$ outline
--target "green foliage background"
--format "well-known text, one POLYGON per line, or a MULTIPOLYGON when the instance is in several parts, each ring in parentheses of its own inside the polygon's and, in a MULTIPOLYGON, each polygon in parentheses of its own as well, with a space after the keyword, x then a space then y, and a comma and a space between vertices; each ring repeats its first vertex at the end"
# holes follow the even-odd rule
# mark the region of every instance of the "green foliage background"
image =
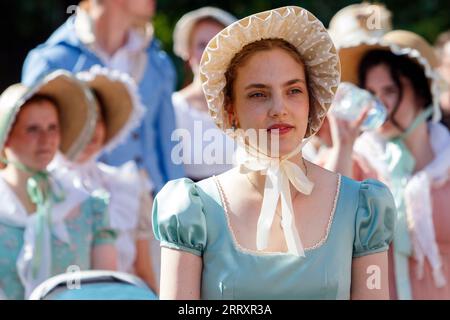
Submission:
MULTIPOLYGON (((0 5, 0 22, 2 37, 0 48, 0 90, 13 83, 19 81, 22 63, 28 51, 43 41, 61 24, 70 16, 66 11, 69 6, 78 4, 78 0, 1 0, 0 5)), ((287 5, 299 5, 311 11, 327 26, 332 16, 340 9, 350 4, 361 2, 352 0, 305 0, 301 1, 285 0, 215 0, 157 0, 158 10, 154 20, 156 35, 161 40, 166 51, 171 54, 176 65, 179 75, 179 87, 183 84, 189 76, 181 61, 172 55, 172 30, 177 20, 186 12, 206 5, 215 6, 227 10, 239 18, 260 11, 287 5)), ((433 43, 440 32, 450 29, 450 0, 380 0, 387 8, 393 12, 393 20, 394 28, 407 29, 418 33, 433 43)))

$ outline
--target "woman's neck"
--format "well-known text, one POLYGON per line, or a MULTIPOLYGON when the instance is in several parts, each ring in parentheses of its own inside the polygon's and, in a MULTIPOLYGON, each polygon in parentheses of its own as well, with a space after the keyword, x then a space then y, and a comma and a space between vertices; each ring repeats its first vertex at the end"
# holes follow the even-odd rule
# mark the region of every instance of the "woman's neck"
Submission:
POLYGON ((132 26, 130 19, 119 10, 112 8, 103 7, 103 9, 93 10, 89 12, 90 15, 93 20, 96 39, 96 42, 104 52, 111 56, 126 43, 129 31, 132 26))
POLYGON ((5 168, 6 169, 1 170, 1 175, 4 180, 10 185, 15 188, 21 188, 26 189, 27 182, 28 180, 32 175, 31 173, 21 170, 10 164, 5 168))
POLYGON ((28 180, 33 174, 20 170, 12 165, 10 163, 6 168, 0 171, 0 174, 4 181, 9 185, 11 189, 16 195, 28 213, 32 213, 36 211, 36 207, 31 201, 27 193, 27 184, 28 180))
MULTIPOLYGON (((247 174, 250 181, 257 190, 262 194, 264 194, 265 184, 267 175, 261 173, 261 171, 251 171, 247 174)), ((291 162, 298 166, 305 174, 309 179, 308 170, 309 167, 307 161, 303 159, 301 152, 295 155, 287 160, 291 162)), ((291 193, 292 199, 298 191, 294 188, 291 188, 291 193)))
POLYGON ((434 152, 431 145, 427 122, 424 122, 417 127, 405 140, 405 144, 411 153, 414 158, 416 163, 415 165, 414 172, 421 170, 433 160, 434 156, 434 152))
POLYGON ((193 81, 182 90, 182 91, 191 96, 202 97, 204 97, 203 89, 202 88, 202 84, 199 75, 194 75, 194 77, 193 81))
POLYGON ((197 109, 203 111, 207 111, 208 109, 207 103, 203 92, 200 80, 198 78, 194 78, 194 81, 180 91, 181 95, 186 99, 189 104, 189 105, 193 106, 197 109))

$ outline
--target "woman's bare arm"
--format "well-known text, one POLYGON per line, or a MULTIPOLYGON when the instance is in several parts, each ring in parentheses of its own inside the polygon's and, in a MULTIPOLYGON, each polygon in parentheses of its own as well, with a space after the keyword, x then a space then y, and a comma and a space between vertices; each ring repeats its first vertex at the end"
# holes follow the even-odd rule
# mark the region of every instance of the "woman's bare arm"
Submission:
POLYGON ((389 300, 388 264, 388 257, 387 252, 383 252, 352 259, 352 274, 351 297, 352 300, 370 300, 374 299, 385 300, 389 300))
POLYGON ((160 300, 170 300, 174 299, 179 300, 200 300, 202 264, 202 258, 193 254, 173 249, 162 247, 161 250, 161 271, 160 294, 160 300))

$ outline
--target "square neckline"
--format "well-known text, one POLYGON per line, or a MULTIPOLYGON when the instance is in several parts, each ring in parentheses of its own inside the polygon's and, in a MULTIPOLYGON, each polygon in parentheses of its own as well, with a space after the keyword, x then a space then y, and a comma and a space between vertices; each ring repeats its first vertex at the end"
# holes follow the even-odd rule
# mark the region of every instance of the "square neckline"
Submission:
MULTIPOLYGON (((223 215, 226 221, 226 231, 232 243, 233 248, 240 253, 252 256, 294 256, 287 251, 285 252, 275 251, 271 252, 261 251, 246 248, 240 245, 231 226, 227 202, 220 182, 217 176, 213 174, 212 179, 216 187, 216 191, 219 195, 218 201, 219 200, 223 215)), ((338 173, 338 183, 337 181, 335 196, 333 202, 333 206, 329 218, 325 234, 322 238, 313 245, 304 249, 305 252, 313 252, 321 248, 326 244, 335 221, 334 217, 338 206, 342 190, 342 182, 343 178, 341 174, 338 173)))

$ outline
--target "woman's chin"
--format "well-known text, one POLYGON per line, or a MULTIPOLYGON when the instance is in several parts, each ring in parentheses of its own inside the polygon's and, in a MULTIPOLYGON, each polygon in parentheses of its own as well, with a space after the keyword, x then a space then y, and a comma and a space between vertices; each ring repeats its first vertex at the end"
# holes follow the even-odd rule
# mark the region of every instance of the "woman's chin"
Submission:
POLYGON ((45 170, 49 164, 50 164, 54 157, 54 154, 44 154, 37 156, 35 160, 27 166, 35 170, 40 171, 45 170))
POLYGON ((390 139, 394 137, 399 135, 400 134, 399 130, 391 123, 390 122, 386 123, 375 131, 384 138, 386 139, 390 139))
POLYGON ((34 163, 26 166, 35 171, 42 171, 46 170, 48 165, 50 164, 51 160, 49 161, 45 161, 39 160, 41 161, 37 161, 34 163))
POLYGON ((275 146, 274 146, 273 150, 271 145, 270 147, 270 156, 276 158, 285 156, 289 154, 297 147, 298 147, 298 143, 293 143, 281 142, 280 140, 280 142, 277 149, 275 146))

